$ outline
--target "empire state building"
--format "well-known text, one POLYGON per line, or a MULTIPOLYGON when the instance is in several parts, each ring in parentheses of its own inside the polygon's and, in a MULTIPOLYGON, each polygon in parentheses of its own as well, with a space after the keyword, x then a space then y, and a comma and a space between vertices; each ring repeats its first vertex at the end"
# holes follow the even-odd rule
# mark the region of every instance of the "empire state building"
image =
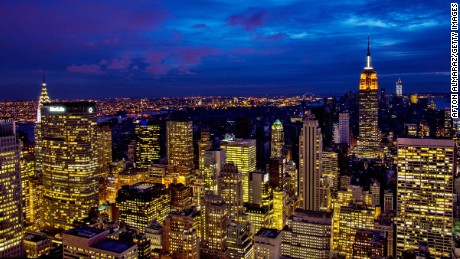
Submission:
POLYGON ((379 154, 379 148, 380 136, 378 128, 378 80, 376 71, 373 68, 371 64, 370 46, 368 38, 368 50, 367 54, 366 65, 363 70, 360 77, 359 92, 359 132, 356 155, 361 158, 370 158, 368 159, 378 158, 379 154))

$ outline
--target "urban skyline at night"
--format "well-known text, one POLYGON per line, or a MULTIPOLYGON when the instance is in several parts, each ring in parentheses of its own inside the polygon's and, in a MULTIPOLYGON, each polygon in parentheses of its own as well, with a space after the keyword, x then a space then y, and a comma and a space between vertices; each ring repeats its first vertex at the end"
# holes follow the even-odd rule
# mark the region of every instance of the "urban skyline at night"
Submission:
POLYGON ((3 40, 0 45, 4 53, 0 66, 3 75, 0 81, 0 94, 3 100, 31 100, 37 98, 42 70, 46 71, 49 91, 57 99, 133 97, 194 96, 302 95, 306 92, 324 95, 340 95, 355 88, 358 81, 356 74, 363 67, 362 54, 366 54, 367 35, 371 36, 371 45, 381 87, 394 91, 394 83, 400 76, 405 84, 406 92, 446 92, 449 78, 448 57, 448 5, 439 0, 428 3, 416 1, 356 1, 340 2, 340 9, 334 2, 320 3, 309 1, 265 1, 263 5, 249 4, 243 1, 199 1, 192 5, 179 1, 138 1, 129 4, 119 1, 106 5, 102 2, 69 2, 42 1, 31 3, 5 2, 0 4, 2 17, 0 35, 3 40))

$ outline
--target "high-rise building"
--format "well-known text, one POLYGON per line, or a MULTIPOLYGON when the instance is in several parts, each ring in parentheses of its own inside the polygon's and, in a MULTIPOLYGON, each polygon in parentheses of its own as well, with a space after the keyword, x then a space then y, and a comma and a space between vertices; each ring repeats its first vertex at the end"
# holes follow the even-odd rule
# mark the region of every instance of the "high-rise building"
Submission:
POLYGON ((205 156, 206 151, 212 149, 212 143, 210 131, 207 129, 203 129, 201 132, 201 137, 199 142, 198 143, 199 166, 200 173, 203 174, 203 173, 205 166, 205 156))
POLYGON ((111 129, 109 125, 99 125, 97 128, 97 148, 98 160, 99 170, 102 176, 105 180, 110 170, 110 164, 112 161, 112 133, 111 129))
POLYGON ((326 212, 312 211, 300 209, 296 209, 293 215, 289 217, 288 223, 287 227, 283 230, 282 251, 282 255, 288 258, 322 258, 326 259, 330 258, 331 248, 332 218, 332 213, 326 212))
POLYGON ((277 187, 283 189, 285 189, 285 166, 286 162, 284 158, 270 158, 268 166, 269 175, 270 177, 269 181, 272 188, 276 188, 277 187))
POLYGON ((279 158, 284 157, 283 153, 284 143, 284 131, 282 123, 277 119, 273 124, 271 127, 271 158, 279 158))
POLYGON ((204 151, 204 158, 202 171, 205 182, 205 190, 213 193, 217 195, 218 180, 222 168, 226 161, 225 150, 221 149, 213 149, 204 151))
POLYGON ((326 200, 321 202, 320 202, 322 209, 327 211, 331 209, 331 199, 335 197, 338 191, 339 187, 339 173, 340 173, 338 165, 338 153, 331 151, 326 152, 322 152, 322 158, 321 162, 322 166, 322 187, 326 189, 326 200))
POLYGON ((193 138, 192 121, 185 122, 175 121, 167 121, 167 145, 166 143, 168 164, 170 167, 170 172, 178 176, 178 182, 188 184, 186 181, 193 172, 194 170, 193 138))
POLYGON ((353 245, 353 251, 352 258, 362 259, 373 258, 385 258, 388 256, 387 245, 388 240, 385 232, 377 230, 365 229, 358 229, 356 232, 353 245))
POLYGON ((45 229, 71 229, 74 223, 88 216, 90 209, 98 206, 99 186, 100 175, 98 171, 96 120, 95 102, 54 102, 44 105, 41 110, 42 151, 43 191, 43 217, 41 221, 45 229))
POLYGON ((273 228, 281 230, 285 226, 286 222, 286 218, 287 202, 288 197, 284 191, 283 189, 276 187, 273 191, 273 213, 272 226, 273 228))
POLYGON ((456 149, 453 139, 414 139, 398 138, 398 174, 397 191, 397 256, 401 256, 404 250, 416 249, 420 241, 424 241, 428 243, 431 255, 437 258, 444 256, 449 257, 451 253, 453 225, 453 177, 456 173, 456 149))
POLYGON ((271 259, 276 259, 281 258, 282 234, 280 230, 267 228, 262 228, 254 235, 254 259, 264 258, 271 259))
POLYGON ((129 226, 138 228, 141 232, 154 220, 161 222, 164 220, 170 211, 170 195, 164 185, 158 184, 153 185, 145 182, 141 182, 130 186, 125 185, 118 192, 116 200, 116 204, 120 212, 120 220, 128 224, 129 226))
POLYGON ((207 259, 214 259, 216 258, 229 259, 229 251, 227 245, 228 210, 224 200, 221 196, 212 194, 205 194, 202 204, 203 230, 203 236, 200 245, 200 258, 207 259))
POLYGON ((41 92, 37 109, 37 118, 34 131, 35 147, 35 157, 36 163, 35 167, 37 172, 41 172, 42 168, 42 149, 41 151, 42 146, 41 141, 42 137, 41 122, 41 110, 44 104, 50 103, 51 101, 48 95, 46 85, 44 73, 43 72, 42 87, 41 92))
POLYGON ((252 139, 241 139, 227 138, 221 141, 221 148, 225 150, 226 158, 226 163, 232 162, 238 167, 238 171, 242 174, 243 192, 243 202, 248 202, 249 198, 248 191, 248 181, 249 173, 256 170, 256 141, 252 139))
POLYGON ((7 120, 0 120, 0 193, 2 198, 0 202, 0 258, 19 258, 24 256, 24 252, 22 239, 24 234, 23 229, 23 219, 22 208, 20 170, 20 158, 18 140, 16 135, 15 122, 7 120))
POLYGON ((399 78, 396 83, 396 95, 398 96, 402 96, 403 92, 402 94, 403 89, 402 80, 399 78))
POLYGON ((370 46, 368 40, 368 48, 366 65, 360 76, 359 95, 359 133, 356 153, 359 158, 369 158, 371 159, 379 157, 379 150, 380 136, 378 126, 378 83, 377 74, 371 65, 370 46))
POLYGON ((160 126, 156 124, 148 124, 143 120, 138 126, 137 124, 135 129, 136 137, 136 167, 141 168, 147 169, 154 163, 158 162, 160 155, 160 126))
POLYGON ((342 112, 344 113, 339 113, 338 132, 338 139, 336 143, 349 144, 350 144, 350 126, 349 119, 350 121, 350 116, 348 112, 342 112))
POLYGON ((171 209, 178 211, 181 211, 188 208, 192 205, 192 187, 190 186, 185 186, 181 183, 177 184, 171 184, 170 183, 169 188, 171 195, 171 209))
POLYGON ((163 240, 163 252, 171 255, 175 258, 192 259, 199 259, 199 242, 200 220, 200 213, 194 206, 180 211, 171 211, 164 221, 162 242, 163 240))
POLYGON ((390 211, 394 210, 394 196, 393 192, 387 191, 385 191, 384 194, 384 202, 383 211, 387 212, 390 211))
POLYGON ((299 194, 301 201, 301 208, 309 210, 314 210, 318 211, 320 208, 320 196, 319 189, 320 185, 321 169, 322 145, 322 134, 317 120, 309 119, 305 119, 301 131, 299 138, 299 194))

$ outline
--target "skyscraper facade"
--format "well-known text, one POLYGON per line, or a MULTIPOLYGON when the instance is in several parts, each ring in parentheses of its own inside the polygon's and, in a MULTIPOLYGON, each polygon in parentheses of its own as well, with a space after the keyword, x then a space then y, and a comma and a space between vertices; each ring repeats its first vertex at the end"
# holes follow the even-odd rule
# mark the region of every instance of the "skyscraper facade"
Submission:
POLYGON ((283 157, 284 139, 284 131, 282 123, 277 119, 273 124, 271 127, 271 158, 279 158, 283 157))
POLYGON ((350 116, 348 112, 342 112, 344 113, 339 113, 338 133, 338 143, 349 144, 350 144, 350 126, 349 119, 350 121, 350 116))
POLYGON ((87 217, 90 208, 98 206, 98 197, 99 193, 98 184, 99 180, 97 151, 96 144, 96 117, 95 102, 54 102, 45 104, 41 110, 42 117, 41 126, 42 133, 43 183, 43 227, 49 229, 70 229, 75 222, 87 217))
POLYGON ((44 74, 43 75, 41 94, 39 98, 39 101, 37 109, 37 118, 35 126, 34 134, 35 142, 35 161, 36 161, 35 165, 36 171, 40 172, 42 169, 42 153, 41 146, 42 148, 41 139, 42 139, 41 120, 42 115, 41 114, 41 110, 44 104, 50 103, 50 99, 47 92, 46 84, 44 74))
POLYGON ((229 258, 229 251, 227 245, 228 212, 226 203, 221 196, 212 194, 205 194, 202 204, 203 230, 203 236, 200 245, 200 258, 207 259, 211 259, 220 258, 225 259, 229 258))
POLYGON ((319 192, 321 172, 322 142, 322 133, 317 120, 309 119, 305 119, 301 131, 299 138, 299 194, 301 201, 301 208, 308 210, 314 210, 318 211, 320 208, 320 196, 319 192))
POLYGON ((359 133, 356 153, 358 157, 371 159, 379 157, 379 150, 380 136, 378 126, 378 81, 377 74, 371 65, 370 47, 368 42, 368 50, 367 54, 366 65, 360 76, 359 93, 359 133))
POLYGON ((256 141, 252 139, 233 139, 225 139, 221 141, 221 148, 225 150, 226 158, 226 163, 233 162, 237 166, 239 171, 242 175, 243 191, 243 202, 249 202, 248 187, 248 178, 250 172, 255 171, 256 167, 256 141))
POLYGON ((451 253, 453 225, 453 177, 456 172, 456 150, 453 139, 420 139, 398 138, 398 171, 397 194, 397 255, 400 256, 404 250, 417 249, 420 241, 428 242, 430 253, 437 258, 443 256, 448 257, 451 253))
POLYGON ((0 258, 19 258, 24 256, 24 252, 22 240, 23 236, 23 221, 22 208, 21 191, 20 168, 20 158, 18 140, 16 136, 15 122, 7 120, 0 120, 0 192, 1 196, 0 205, 0 258))
POLYGON ((192 122, 190 121, 185 122, 181 121, 167 121, 167 145, 166 143, 168 164, 170 167, 170 171, 178 177, 178 182, 181 182, 185 184, 190 175, 194 170, 193 138, 192 122))
POLYGON ((160 157, 160 126, 156 124, 147 124, 147 122, 141 122, 141 124, 137 125, 135 129, 136 137, 136 167, 146 169, 150 167, 153 163, 158 161, 160 157))
POLYGON ((402 90, 403 85, 402 84, 402 80, 399 78, 396 83, 396 95, 398 96, 402 96, 402 92, 403 88, 402 90))

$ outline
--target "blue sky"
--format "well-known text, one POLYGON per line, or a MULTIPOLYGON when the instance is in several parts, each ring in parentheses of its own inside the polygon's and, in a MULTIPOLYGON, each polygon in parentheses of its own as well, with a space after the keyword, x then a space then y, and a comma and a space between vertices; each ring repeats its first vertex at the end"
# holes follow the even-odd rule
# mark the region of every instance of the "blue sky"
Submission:
POLYGON ((0 48, 3 52, 0 61, 0 99, 36 99, 40 92, 41 71, 45 68, 50 98, 68 99, 73 98, 138 97, 206 95, 289 95, 310 92, 321 94, 340 94, 350 90, 357 91, 359 75, 365 64, 368 33, 370 35, 372 60, 379 77, 379 85, 393 93, 396 79, 402 77, 405 92, 449 92, 450 6, 446 1, 289 1, 274 0, 269 1, 232 1, 185 0, 181 1, 1 1, 0 6, 0 48))

